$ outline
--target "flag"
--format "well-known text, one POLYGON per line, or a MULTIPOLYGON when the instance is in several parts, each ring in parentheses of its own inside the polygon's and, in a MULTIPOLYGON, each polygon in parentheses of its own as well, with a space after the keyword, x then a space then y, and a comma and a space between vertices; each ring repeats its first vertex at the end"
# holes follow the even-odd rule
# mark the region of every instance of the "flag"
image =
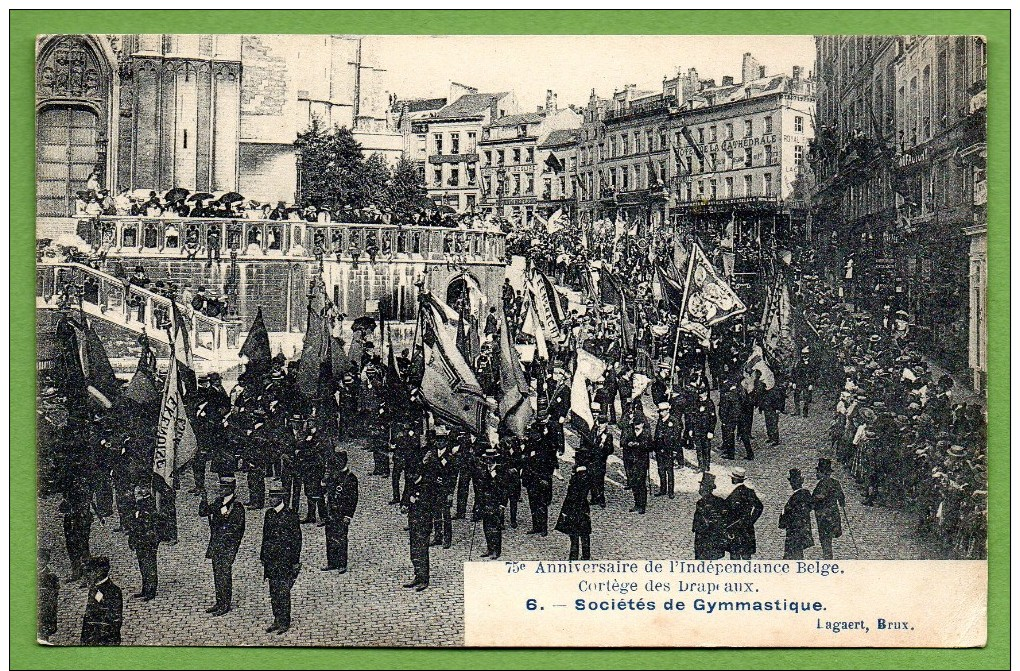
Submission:
POLYGON ((687 143, 694 152, 699 161, 704 161, 705 155, 701 148, 694 139, 693 135, 688 126, 684 125, 681 129, 681 133, 687 143))
POLYGON ((571 404, 570 408, 572 425, 582 434, 587 434, 593 429, 595 424, 591 406, 591 401, 587 386, 588 382, 600 379, 604 374, 606 366, 599 358, 579 347, 576 352, 576 361, 571 386, 571 404))
POLYGON ((792 368, 796 355, 796 343, 790 293, 783 271, 774 266, 760 324, 764 352, 770 360, 782 369, 792 368))
POLYGON ((268 334, 262 314, 261 306, 259 307, 245 340, 239 352, 239 356, 246 357, 245 368, 245 374, 251 373, 256 375, 266 372, 270 369, 272 356, 268 334))
POLYGON ((82 359, 84 373, 88 388, 90 387, 100 392, 105 397, 113 397, 118 391, 120 386, 101 340, 88 320, 83 318, 84 336, 80 341, 83 346, 82 359))
POLYGON ((668 266, 656 266, 656 270, 661 296, 666 302, 670 309, 678 312, 683 309, 684 295, 684 285, 675 266, 672 263, 668 266))
POLYGON ((659 175, 656 163, 649 158, 647 167, 648 171, 648 188, 651 188, 656 185, 662 185, 663 181, 659 175))
POLYGON ((156 369, 156 359, 149 345, 148 337, 143 333, 139 339, 142 349, 134 375, 121 393, 121 398, 133 402, 138 405, 145 406, 159 402, 161 398, 160 388, 157 380, 156 369))
POLYGON ((420 390, 424 403, 435 416, 447 422, 465 427, 479 436, 486 436, 485 425, 487 410, 486 400, 474 373, 457 348, 455 334, 447 310, 453 311, 429 293, 421 297, 420 324, 424 353, 424 369, 420 390))
POLYGON ((678 144, 673 144, 672 148, 677 165, 677 173, 679 177, 690 173, 690 169, 687 162, 681 154, 678 144))
POLYGON ((563 171, 564 167, 564 163, 557 158, 554 153, 550 153, 545 162, 548 167, 556 173, 563 171))
POLYGON ((546 230, 549 235, 553 234, 563 229, 564 225, 562 224, 563 214, 562 207, 554 212, 546 222, 546 230))
POLYGON ((633 332, 634 328, 630 321, 627 299, 618 279, 610 270, 604 268, 600 281, 600 291, 602 303, 615 306, 620 314, 621 340, 621 345, 624 351, 631 351, 634 345, 633 332))
POLYGON ((708 341, 710 328, 714 325, 746 311, 746 306, 728 284, 717 272, 699 245, 695 241, 690 256, 687 277, 683 294, 684 298, 680 312, 680 328, 697 336, 703 341, 708 341))
POLYGON ((499 334, 498 364, 500 393, 497 410, 501 425, 521 439, 525 436, 527 428, 535 418, 530 399, 530 387, 524 376, 518 353, 510 339, 505 315, 501 315, 499 334))
POLYGON ((167 486, 172 487, 175 474, 193 459, 197 451, 197 441, 186 410, 184 375, 183 367, 175 352, 171 351, 170 366, 164 385, 156 429, 156 443, 152 465, 154 473, 162 479, 167 486))
POLYGON ((549 356, 548 347, 544 332, 532 301, 528 300, 523 324, 521 328, 522 332, 535 338, 536 342, 536 353, 538 358, 549 360, 549 356))
POLYGON ((744 370, 746 378, 750 378, 756 370, 760 375, 760 380, 767 390, 773 389, 776 382, 775 377, 765 358, 761 345, 755 344, 750 355, 745 363, 744 370))
POLYGON ((541 272, 535 271, 531 278, 527 280, 526 285, 531 295, 534 307, 547 340, 561 342, 566 335, 561 328, 565 317, 554 287, 549 279, 541 272))
MULTIPOLYGON (((334 375, 330 350, 332 336, 328 315, 331 304, 326 295, 326 287, 320 275, 314 280, 308 299, 306 330, 304 335, 299 367, 296 372, 295 381, 298 389, 307 399, 316 397, 324 366, 329 366, 328 375, 334 375)), ((268 344, 268 334, 265 342, 268 344)))

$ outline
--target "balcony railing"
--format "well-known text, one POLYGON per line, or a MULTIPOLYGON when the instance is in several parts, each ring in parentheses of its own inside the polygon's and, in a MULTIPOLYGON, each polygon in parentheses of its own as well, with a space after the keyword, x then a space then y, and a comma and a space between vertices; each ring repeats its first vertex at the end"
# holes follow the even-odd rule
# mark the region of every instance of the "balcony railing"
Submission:
MULTIPOLYGON (((165 344, 168 340, 167 328, 170 318, 171 299, 99 270, 75 263, 41 263, 37 265, 36 290, 37 305, 44 308, 79 307, 87 313, 138 333, 144 331, 151 337, 165 344)), ((192 350, 206 349, 215 352, 239 347, 240 323, 211 317, 194 311, 190 305, 177 304, 180 312, 187 320, 192 350)))
POLYGON ((371 257, 391 261, 446 261, 451 251, 465 257, 467 263, 503 263, 505 235, 499 231, 420 226, 403 226, 379 224, 325 223, 284 220, 267 220, 101 216, 79 219, 79 236, 91 246, 93 252, 116 257, 210 258, 218 255, 225 258, 235 256, 242 260, 265 258, 315 259, 334 255, 340 260, 367 260, 371 257))

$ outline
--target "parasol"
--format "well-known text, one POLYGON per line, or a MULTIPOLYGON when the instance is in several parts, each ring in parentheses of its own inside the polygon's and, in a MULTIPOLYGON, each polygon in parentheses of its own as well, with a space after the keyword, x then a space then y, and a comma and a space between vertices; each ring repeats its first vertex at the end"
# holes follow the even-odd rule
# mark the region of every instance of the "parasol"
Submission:
POLYGON ((169 204, 176 203, 186 198, 190 194, 190 190, 182 187, 176 187, 167 192, 164 197, 164 201, 169 204))

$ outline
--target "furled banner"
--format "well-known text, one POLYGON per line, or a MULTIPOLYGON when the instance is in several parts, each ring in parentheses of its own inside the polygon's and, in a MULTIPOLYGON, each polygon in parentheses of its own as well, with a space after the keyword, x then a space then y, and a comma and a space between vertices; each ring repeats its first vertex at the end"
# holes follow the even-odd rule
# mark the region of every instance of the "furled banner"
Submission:
POLYGON ((532 277, 528 279, 527 284, 537 314, 547 340, 558 343, 562 341, 566 335, 561 328, 563 319, 562 310, 553 285, 545 275, 536 271, 532 277))
POLYGON ((197 451, 197 440, 188 417, 184 399, 185 391, 184 375, 181 364, 173 352, 170 358, 170 366, 163 390, 156 430, 156 445, 153 458, 153 471, 169 486, 173 486, 173 478, 180 469, 192 460, 197 451))

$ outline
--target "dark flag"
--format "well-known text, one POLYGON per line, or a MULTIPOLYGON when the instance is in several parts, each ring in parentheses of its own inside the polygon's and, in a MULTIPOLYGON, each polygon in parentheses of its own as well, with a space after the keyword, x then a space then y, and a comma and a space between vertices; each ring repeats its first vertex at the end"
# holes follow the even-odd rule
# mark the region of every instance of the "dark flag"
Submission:
POLYGON ((600 279, 600 286, 603 303, 615 306, 620 314, 621 338, 621 344, 625 352, 632 351, 634 346, 634 326, 631 324, 627 299, 618 279, 611 271, 604 270, 600 279))
POLYGON ((120 384, 116 377, 104 346, 91 324, 85 319, 84 323, 85 335, 84 339, 86 352, 84 358, 86 379, 90 386, 98 390, 106 397, 111 398, 119 391, 120 384))
POLYGON ((681 129, 681 133, 685 140, 694 152, 699 161, 704 161, 705 155, 703 151, 694 138, 688 126, 684 125, 681 129))
POLYGON ((121 393, 121 398, 142 406, 158 403, 160 399, 160 389, 157 377, 156 364, 156 359, 150 347, 148 337, 143 333, 139 338, 139 342, 142 348, 134 375, 121 393))
POLYGON ((499 334, 498 365, 500 394, 498 401, 498 410, 501 426, 509 430, 520 439, 526 435, 527 428, 535 418, 530 399, 530 387, 525 378, 517 350, 510 341, 505 315, 501 315, 499 334))
POLYGON ((268 334, 260 306, 238 355, 247 358, 244 375, 257 375, 270 371, 272 356, 268 334))
MULTIPOLYGON (((296 372, 296 383, 299 390, 307 399, 316 397, 324 365, 329 366, 328 374, 334 374, 330 355, 331 333, 328 314, 331 305, 326 295, 325 286, 320 275, 314 282, 308 298, 308 313, 299 367, 296 372)), ((266 335, 266 345, 268 348, 268 335, 266 335)))
POLYGON ((680 278, 677 270, 671 262, 668 266, 656 265, 656 272, 659 283, 662 296, 671 310, 678 312, 683 309, 684 297, 684 283, 680 278))
POLYGON ((563 171, 564 167, 563 162, 558 159, 553 153, 550 153, 545 162, 548 167, 556 173, 563 171))

